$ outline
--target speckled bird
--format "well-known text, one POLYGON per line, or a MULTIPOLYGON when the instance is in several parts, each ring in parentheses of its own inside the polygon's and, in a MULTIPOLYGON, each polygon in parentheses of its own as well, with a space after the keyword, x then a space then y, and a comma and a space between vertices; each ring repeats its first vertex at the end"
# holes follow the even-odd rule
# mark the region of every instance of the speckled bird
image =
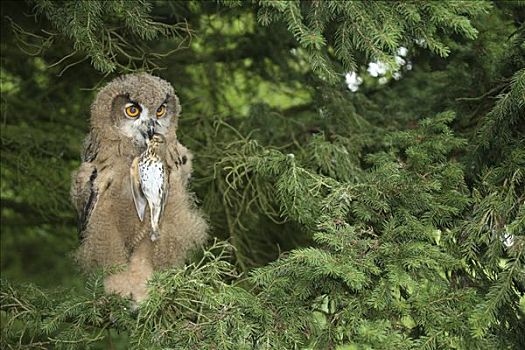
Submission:
POLYGON ((207 223, 200 211, 195 207, 194 198, 187 187, 191 171, 192 154, 177 140, 177 125, 181 108, 173 87, 166 81, 146 73, 119 76, 100 90, 91 107, 90 131, 85 140, 81 166, 74 172, 70 195, 78 214, 81 244, 76 256, 81 266, 87 269, 96 267, 125 266, 124 270, 108 277, 105 281, 106 292, 119 294, 140 301, 147 296, 146 283, 154 270, 183 264, 189 251, 201 245, 207 238, 207 223), (130 169, 134 160, 146 151, 148 141, 155 133, 163 139, 162 150, 169 189, 162 200, 163 214, 157 219, 148 217, 151 213, 146 211, 142 220, 138 217, 132 190, 130 169), (153 242, 150 238, 153 233, 151 220, 163 229, 161 238, 153 242))
POLYGON ((140 156, 135 158, 133 162, 130 170, 132 194, 139 219, 143 222, 146 204, 149 208, 152 233, 150 237, 152 241, 156 241, 160 237, 159 225, 159 221, 163 211, 169 189, 168 184, 169 175, 168 168, 165 162, 165 138, 160 134, 154 134, 150 140, 147 140, 147 149, 140 156))

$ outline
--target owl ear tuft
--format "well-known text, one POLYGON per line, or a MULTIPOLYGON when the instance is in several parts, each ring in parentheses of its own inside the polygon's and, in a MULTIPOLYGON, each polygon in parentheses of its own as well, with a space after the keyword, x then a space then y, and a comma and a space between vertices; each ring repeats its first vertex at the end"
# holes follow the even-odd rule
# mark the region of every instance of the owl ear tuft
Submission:
POLYGON ((172 110, 173 110, 176 117, 180 116, 181 111, 181 107, 178 96, 174 94, 169 94, 166 99, 168 106, 172 110))
POLYGON ((115 125, 117 124, 119 120, 118 115, 123 114, 122 110, 124 106, 130 99, 129 94, 125 93, 120 93, 115 95, 111 103, 111 110, 109 114, 112 124, 115 125))

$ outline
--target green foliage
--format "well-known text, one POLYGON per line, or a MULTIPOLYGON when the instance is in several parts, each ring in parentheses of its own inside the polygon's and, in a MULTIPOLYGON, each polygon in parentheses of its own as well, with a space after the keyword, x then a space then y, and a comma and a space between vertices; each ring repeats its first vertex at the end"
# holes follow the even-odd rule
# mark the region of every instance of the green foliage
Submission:
MULTIPOLYGON (((401 1, 385 2, 377 1, 275 1, 253 0, 249 3, 258 5, 257 21, 266 27, 278 22, 284 22, 301 49, 296 56, 303 58, 310 64, 313 71, 329 79, 337 80, 337 69, 332 65, 336 62, 346 70, 355 70, 357 66, 356 57, 379 60, 393 67, 398 67, 394 57, 398 48, 403 45, 408 46, 417 42, 434 53, 446 58, 450 51, 444 41, 444 36, 456 33, 471 39, 476 37, 477 31, 471 24, 468 18, 487 11, 490 5, 486 2, 432 2, 422 5, 401 1)), ((231 6, 239 6, 239 2, 223 1, 231 6)))
MULTIPOLYGON (((72 41, 74 50, 58 62, 65 61, 78 54, 90 59, 94 68, 105 73, 110 73, 117 69, 121 71, 133 71, 139 68, 152 70, 152 59, 166 54, 152 52, 146 43, 155 39, 177 37, 184 42, 188 33, 183 25, 169 24, 152 21, 150 14, 152 5, 146 1, 54 1, 44 0, 42 1, 33 1, 35 14, 39 16, 44 16, 49 21, 56 33, 49 33, 47 38, 41 37, 42 45, 48 46, 52 45, 53 41, 66 37, 72 41)), ((35 34, 25 32, 20 28, 17 33, 21 35, 34 36, 35 34)))
POLYGON ((191 2, 137 1, 39 1, 3 2, 1 90, 2 94, 1 173, 1 348, 270 349, 515 349, 524 348, 525 285, 525 60, 523 13, 519 3, 442 1, 428 3, 360 1, 251 1, 191 2), (69 174, 76 166, 94 90, 108 75, 137 70, 158 71, 176 87, 184 107, 178 136, 195 154, 193 188, 210 220, 216 240, 198 257, 183 267, 158 271, 150 282, 150 297, 140 305, 103 293, 103 272, 79 276, 67 255, 78 245, 72 208, 68 202, 69 174), (395 67, 398 47, 408 47, 407 65, 400 67, 401 78, 379 81, 366 73, 367 63, 378 60, 395 67), (353 69, 364 81, 356 93, 349 92, 339 75, 353 69))

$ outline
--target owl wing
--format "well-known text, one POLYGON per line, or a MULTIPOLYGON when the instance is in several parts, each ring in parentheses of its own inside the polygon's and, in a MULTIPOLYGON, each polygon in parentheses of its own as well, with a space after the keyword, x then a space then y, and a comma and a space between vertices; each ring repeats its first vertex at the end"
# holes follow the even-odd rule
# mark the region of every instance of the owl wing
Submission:
POLYGON ((73 173, 73 178, 71 190, 71 198, 77 212, 78 233, 80 239, 84 239, 83 234, 86 228, 88 221, 98 199, 98 192, 94 183, 98 173, 96 168, 91 162, 83 162, 77 172, 73 173))
POLYGON ((146 198, 141 188, 140 182, 139 167, 138 165, 139 161, 139 157, 137 157, 133 160, 130 171, 131 190, 135 206, 140 220, 143 221, 144 217, 145 209, 147 202, 146 198))
POLYGON ((93 131, 89 133, 84 141, 81 157, 82 162, 79 168, 73 175, 73 179, 70 193, 73 204, 77 212, 77 225, 79 238, 83 239, 84 234, 87 224, 98 198, 98 191, 95 185, 95 180, 98 175, 97 169, 93 162, 98 154, 98 141, 95 133, 93 131))
POLYGON ((84 141, 83 148, 83 150, 81 154, 81 158, 82 162, 92 162, 96 157, 98 153, 98 149, 99 145, 98 140, 96 133, 92 131, 87 136, 84 141))
POLYGON ((193 157, 191 152, 187 148, 177 141, 175 145, 175 148, 173 152, 171 152, 171 158, 168 158, 168 161, 176 167, 180 167, 180 172, 182 180, 185 187, 189 181, 191 177, 192 169, 192 159, 193 157))

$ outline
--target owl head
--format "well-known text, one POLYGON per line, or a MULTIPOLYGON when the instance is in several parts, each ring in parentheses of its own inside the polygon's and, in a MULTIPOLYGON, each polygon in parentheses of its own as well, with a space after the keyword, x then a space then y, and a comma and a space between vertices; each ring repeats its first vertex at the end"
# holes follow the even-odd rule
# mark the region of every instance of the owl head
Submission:
POLYGON ((116 134, 120 138, 127 138, 134 143, 145 146, 147 141, 157 134, 166 136, 170 130, 176 129, 179 114, 181 109, 178 98, 175 94, 173 88, 167 81, 146 73, 140 73, 121 76, 115 79, 99 91, 91 108, 91 123, 93 128, 100 133, 107 134, 116 134))

